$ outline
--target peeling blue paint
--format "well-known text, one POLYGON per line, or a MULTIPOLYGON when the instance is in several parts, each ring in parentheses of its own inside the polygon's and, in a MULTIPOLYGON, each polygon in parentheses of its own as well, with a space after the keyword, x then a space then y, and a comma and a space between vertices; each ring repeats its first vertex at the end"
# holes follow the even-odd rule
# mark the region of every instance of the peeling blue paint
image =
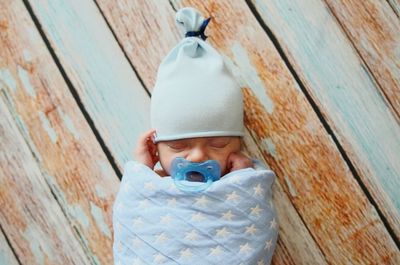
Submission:
POLYGON ((40 111, 39 113, 39 117, 42 123, 45 130, 48 134, 50 138, 53 143, 56 143, 57 139, 57 135, 55 131, 51 126, 50 122, 49 121, 44 113, 40 111))
POLYGON ((96 256, 92 254, 92 256, 91 256, 93 260, 95 263, 96 264, 100 265, 101 263, 97 256, 96 256))
POLYGON ((292 183, 287 175, 285 175, 284 178, 285 181, 290 194, 291 194, 292 197, 296 197, 297 195, 297 193, 295 187, 292 183))
POLYGON ((273 4, 266 4, 266 1, 256 0, 256 5, 263 19, 282 41, 281 45, 296 59, 296 68, 318 102, 325 110, 334 125, 335 133, 347 141, 345 145, 351 144, 351 159, 358 162, 363 174, 371 182, 371 186, 377 186, 372 189, 385 191, 384 197, 388 196, 380 207, 396 207, 388 211, 396 211, 395 215, 400 213, 400 198, 399 194, 400 178, 400 165, 399 161, 400 147, 400 128, 396 120, 377 86, 374 78, 364 66, 364 62, 360 59, 352 44, 324 4, 319 1, 293 1, 287 0, 277 1, 273 4), (293 12, 287 12, 290 7, 293 12))
POLYGON ((73 205, 72 207, 71 205, 72 214, 73 214, 75 219, 79 221, 79 223, 85 228, 83 229, 88 229, 90 224, 89 219, 86 215, 86 214, 83 209, 81 205, 73 205))
POLYGON ((23 236, 28 244, 35 258, 36 264, 45 264, 46 261, 49 262, 48 258, 54 257, 54 253, 44 241, 42 241, 46 239, 46 235, 40 234, 40 230, 37 230, 28 226, 23 233, 23 236))
POLYGON ((26 49, 23 50, 23 55, 24 59, 28 62, 31 62, 33 59, 32 55, 30 51, 26 49))
POLYGON ((76 140, 79 140, 80 138, 80 134, 79 132, 74 125, 74 124, 70 117, 66 114, 59 108, 57 108, 58 114, 59 112, 60 117, 63 121, 66 126, 66 127, 72 134, 76 140))
POLYGON ((56 0, 47 2, 47 6, 39 3, 34 4, 36 13, 59 57, 63 60, 65 64, 74 66, 73 74, 79 82, 73 85, 81 86, 82 92, 82 102, 90 115, 95 117, 96 126, 103 129, 102 134, 110 135, 107 144, 113 152, 116 161, 125 161, 129 160, 136 145, 136 140, 142 132, 150 129, 150 99, 142 85, 129 64, 115 39, 93 1, 71 1, 56 0), (95 11, 87 14, 87 10, 95 11))
POLYGON ((231 49, 236 60, 236 61, 240 63, 239 67, 242 75, 245 75, 244 79, 248 82, 248 85, 255 94, 258 99, 265 108, 267 112, 271 114, 274 108, 274 104, 272 100, 268 97, 264 83, 261 79, 249 58, 246 50, 238 42, 234 42, 231 49))
POLYGON ((106 192, 102 186, 96 185, 95 188, 96 194, 99 198, 104 199, 108 198, 107 197, 107 196, 106 192))
POLYGON ((22 83, 24 88, 28 93, 31 97, 35 98, 36 97, 36 93, 34 88, 33 87, 30 82, 29 75, 26 70, 19 66, 18 67, 18 75, 22 83))
POLYGON ((2 90, 5 83, 5 86, 9 88, 14 92, 17 90, 17 85, 14 79, 12 74, 11 73, 8 69, 1 69, 0 72, 0 83, 2 90))
POLYGON ((266 149, 268 152, 269 153, 277 160, 279 160, 279 158, 277 154, 275 145, 274 144, 270 138, 265 138, 267 139, 263 139, 262 143, 266 148, 266 149))
POLYGON ((99 227, 103 234, 110 238, 111 238, 111 232, 108 226, 105 222, 104 220, 103 213, 102 209, 100 208, 92 202, 90 202, 91 213, 95 220, 98 227, 99 227))

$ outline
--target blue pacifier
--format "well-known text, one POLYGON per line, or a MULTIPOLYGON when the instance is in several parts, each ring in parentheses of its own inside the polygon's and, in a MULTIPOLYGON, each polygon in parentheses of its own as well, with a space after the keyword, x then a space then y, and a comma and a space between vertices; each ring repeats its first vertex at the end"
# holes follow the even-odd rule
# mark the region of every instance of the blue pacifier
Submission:
POLYGON ((183 191, 195 192, 199 192, 205 190, 211 185, 213 181, 220 180, 221 170, 219 163, 215 160, 208 160, 204 162, 199 163, 188 161, 181 157, 178 157, 173 160, 171 164, 171 175, 174 180, 176 187, 183 191))

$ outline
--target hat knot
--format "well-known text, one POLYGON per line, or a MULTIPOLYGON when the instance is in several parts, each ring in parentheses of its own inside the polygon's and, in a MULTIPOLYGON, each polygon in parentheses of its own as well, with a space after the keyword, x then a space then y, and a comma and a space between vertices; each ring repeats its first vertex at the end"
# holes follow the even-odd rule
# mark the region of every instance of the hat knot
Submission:
POLYGON ((199 37, 203 40, 206 40, 207 36, 205 34, 205 30, 211 18, 206 19, 195 9, 191 7, 185 7, 181 9, 176 13, 176 20, 177 24, 182 31, 185 35, 185 37, 199 37))
POLYGON ((198 31, 190 31, 186 32, 185 37, 196 37, 200 36, 203 40, 206 40, 208 36, 205 35, 205 30, 208 24, 211 19, 211 17, 207 18, 209 19, 204 20, 198 31))

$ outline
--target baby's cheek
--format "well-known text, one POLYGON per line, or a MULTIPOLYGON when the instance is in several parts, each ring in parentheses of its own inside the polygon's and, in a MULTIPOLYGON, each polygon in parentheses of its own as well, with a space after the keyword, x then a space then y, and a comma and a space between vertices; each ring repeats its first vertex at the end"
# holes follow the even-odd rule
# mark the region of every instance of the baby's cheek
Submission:
POLYGON ((221 168, 221 176, 222 176, 228 173, 227 165, 226 161, 218 161, 221 168))

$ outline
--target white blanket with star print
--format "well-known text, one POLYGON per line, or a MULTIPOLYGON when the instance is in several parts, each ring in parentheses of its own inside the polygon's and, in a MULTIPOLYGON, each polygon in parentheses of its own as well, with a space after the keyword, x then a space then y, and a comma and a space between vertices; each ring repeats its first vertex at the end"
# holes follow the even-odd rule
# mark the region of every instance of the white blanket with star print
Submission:
POLYGON ((176 188, 170 176, 162 178, 148 167, 134 161, 130 161, 125 164, 124 173, 119 191, 113 208, 114 242, 113 248, 115 264, 129 265, 140 264, 197 264, 201 265, 216 264, 242 264, 249 265, 270 264, 276 244, 278 232, 277 217, 271 198, 271 188, 276 175, 271 171, 266 169, 257 161, 255 169, 251 168, 233 171, 214 183, 206 190, 202 192, 185 192, 176 188))

